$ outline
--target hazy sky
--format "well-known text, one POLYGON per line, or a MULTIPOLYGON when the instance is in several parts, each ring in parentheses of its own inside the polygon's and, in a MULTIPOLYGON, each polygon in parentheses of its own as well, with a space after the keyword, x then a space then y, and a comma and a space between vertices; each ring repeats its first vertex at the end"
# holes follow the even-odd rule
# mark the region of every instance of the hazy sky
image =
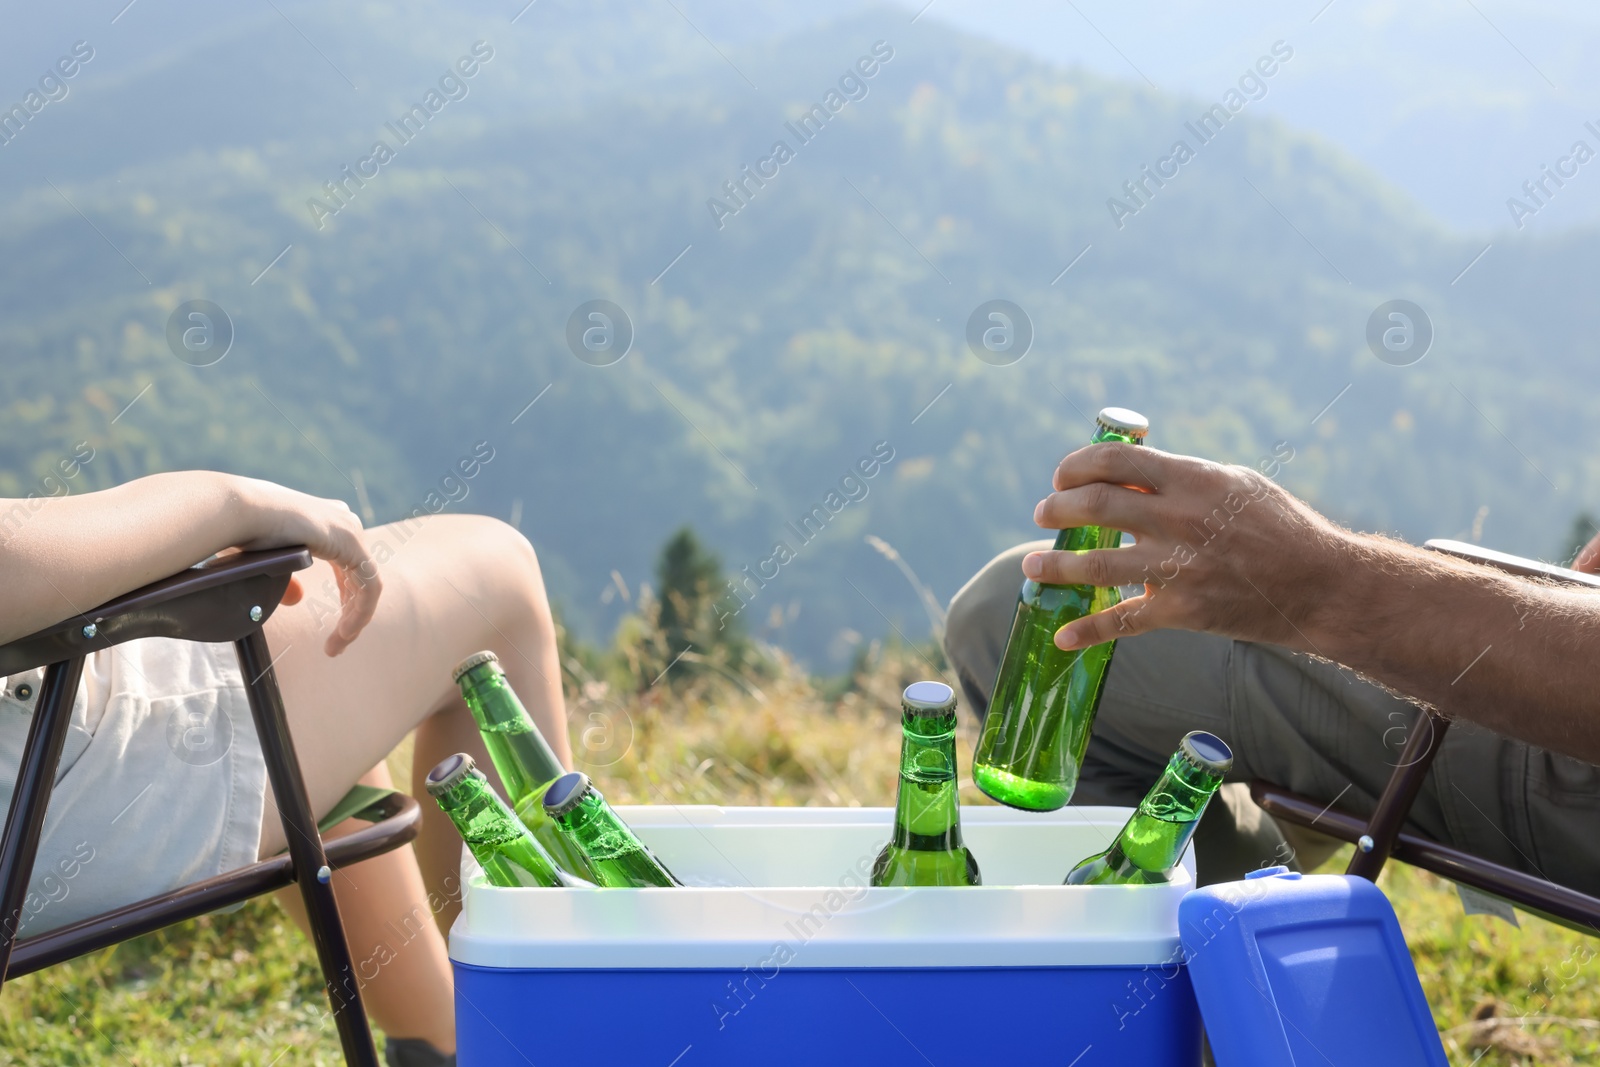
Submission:
MULTIPOLYGON (((1286 41, 1296 53, 1251 113, 1270 113, 1338 144, 1403 189, 1440 220, 1460 229, 1485 230, 1512 226, 1506 202, 1547 163, 1553 168, 1579 138, 1600 153, 1600 137, 1583 127, 1591 119, 1600 129, 1600 72, 1592 58, 1600 48, 1600 4, 1538 0, 1227 0, 934 0, 919 17, 937 19, 1054 61, 1080 64, 1107 77, 1150 83, 1163 90, 1215 100, 1276 40, 1286 41)), ((1555 193, 1526 227, 1545 231, 1600 220, 1600 163, 1597 158, 1555 193)), ((926 0, 896 0, 914 16, 926 0)))

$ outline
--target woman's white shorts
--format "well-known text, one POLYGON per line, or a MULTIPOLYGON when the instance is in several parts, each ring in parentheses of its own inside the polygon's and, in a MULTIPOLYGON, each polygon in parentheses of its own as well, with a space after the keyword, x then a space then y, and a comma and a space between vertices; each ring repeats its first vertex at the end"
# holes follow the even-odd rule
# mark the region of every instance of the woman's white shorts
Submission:
MULTIPOLYGON (((205 645, 159 638, 129 642, 89 656, 78 692, 23 913, 22 933, 35 934, 242 866, 257 859, 266 787, 265 767, 232 645, 205 645)), ((44 671, 40 669, 0 679, 0 804, 9 806, 44 671)))

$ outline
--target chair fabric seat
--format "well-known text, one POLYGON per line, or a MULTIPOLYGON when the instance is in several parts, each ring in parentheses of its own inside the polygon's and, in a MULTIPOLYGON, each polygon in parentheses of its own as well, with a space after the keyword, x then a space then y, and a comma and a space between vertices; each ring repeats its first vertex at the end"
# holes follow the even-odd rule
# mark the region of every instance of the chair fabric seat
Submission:
POLYGON ((383 818, 382 805, 389 798, 401 795, 397 790, 381 788, 358 783, 317 823, 319 832, 325 833, 346 820, 353 818, 369 823, 377 823, 383 818))

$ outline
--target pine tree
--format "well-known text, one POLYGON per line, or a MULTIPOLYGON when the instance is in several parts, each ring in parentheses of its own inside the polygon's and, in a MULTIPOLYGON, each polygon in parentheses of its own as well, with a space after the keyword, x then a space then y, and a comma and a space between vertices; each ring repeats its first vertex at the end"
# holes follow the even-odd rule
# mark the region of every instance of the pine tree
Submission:
POLYGON ((720 624, 715 604, 727 586, 719 558, 702 544, 690 526, 681 527, 664 545, 655 565, 659 599, 658 626, 669 661, 683 655, 672 672, 690 675, 701 662, 712 661, 731 667, 742 664, 748 652, 748 641, 737 617, 720 624))

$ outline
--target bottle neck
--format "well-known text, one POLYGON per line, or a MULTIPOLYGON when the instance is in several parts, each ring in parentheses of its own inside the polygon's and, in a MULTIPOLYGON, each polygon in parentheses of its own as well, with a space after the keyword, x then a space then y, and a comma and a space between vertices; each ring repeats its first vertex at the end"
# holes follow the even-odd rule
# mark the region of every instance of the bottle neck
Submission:
POLYGON ((637 848, 634 837, 610 809, 602 797, 591 788, 574 809, 553 818, 567 832, 589 858, 604 861, 637 848))
POLYGON ((482 664, 463 675, 459 682, 462 694, 484 738, 510 797, 518 804, 529 793, 560 777, 565 771, 502 672, 492 664, 482 664))
MULTIPOLYGON (((1078 551, 1119 547, 1121 543, 1121 531, 1094 526, 1068 528, 1059 531, 1054 547, 1055 551, 1078 551)), ((1110 430, 1098 424, 1090 443, 1119 442, 1135 445, 1143 445, 1143 438, 1110 430)))
POLYGON ((941 851, 961 847, 955 749, 955 713, 940 715, 902 714, 903 737, 893 842, 898 847, 921 851, 941 851))
POLYGON ((501 801, 488 782, 474 776, 470 776, 437 798, 439 805, 455 825, 463 840, 471 848, 502 843, 515 834, 520 826, 511 811, 501 801))
POLYGON ((1180 753, 1174 755, 1163 774, 1147 794, 1119 835, 1113 852, 1119 851, 1128 863, 1152 874, 1160 874, 1176 868, 1196 828, 1208 802, 1222 783, 1223 777, 1198 768, 1180 753))

